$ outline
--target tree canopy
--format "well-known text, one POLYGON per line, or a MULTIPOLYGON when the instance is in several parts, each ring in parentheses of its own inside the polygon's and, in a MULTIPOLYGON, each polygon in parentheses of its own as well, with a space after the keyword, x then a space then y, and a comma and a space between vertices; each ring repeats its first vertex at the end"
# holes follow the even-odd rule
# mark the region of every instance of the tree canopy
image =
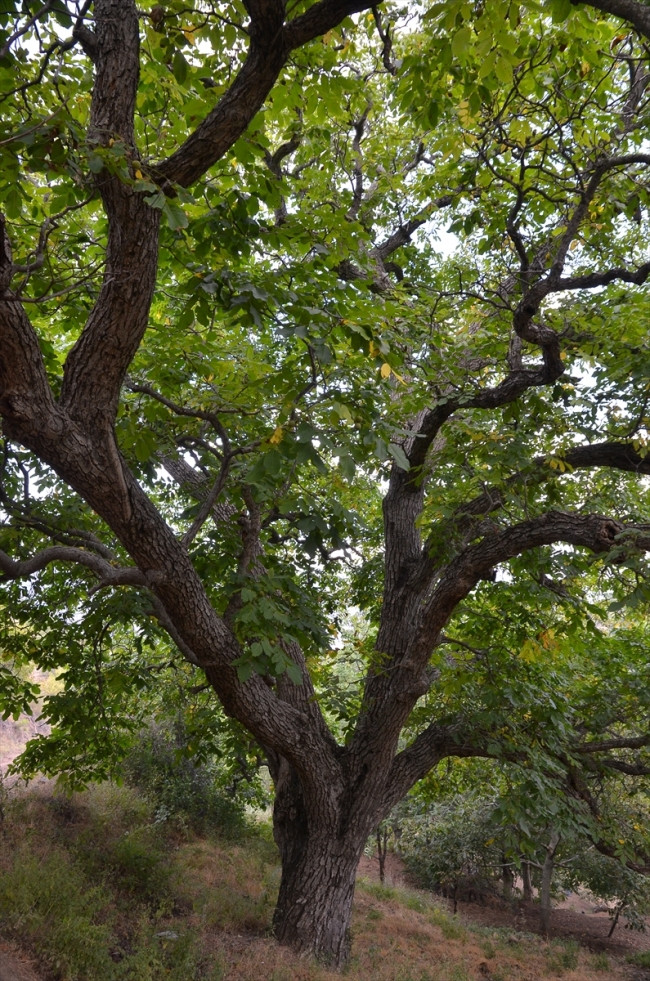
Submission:
POLYGON ((56 730, 26 752, 24 767, 68 770, 73 780, 107 770, 150 693, 192 687, 195 745, 223 730, 218 703, 268 762, 275 786, 274 829, 284 867, 274 927, 280 942, 344 963, 356 865, 368 835, 412 786, 448 758, 480 756, 534 769, 540 796, 551 780, 596 816, 595 781, 648 774, 648 646, 637 619, 648 596, 648 230, 649 12, 633 0, 400 4, 354 0, 136 3, 118 0, 6 2, 0 13, 0 412, 3 422, 0 546, 3 623, 0 707, 8 713, 30 702, 35 690, 20 669, 28 661, 60 672, 64 688, 46 703, 56 730))

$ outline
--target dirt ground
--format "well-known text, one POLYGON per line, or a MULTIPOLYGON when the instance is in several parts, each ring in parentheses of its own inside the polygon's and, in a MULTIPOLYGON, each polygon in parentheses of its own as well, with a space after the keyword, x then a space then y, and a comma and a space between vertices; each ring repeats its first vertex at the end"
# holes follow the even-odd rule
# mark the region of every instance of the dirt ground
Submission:
POLYGON ((27 958, 15 948, 11 947, 0 940, 0 981, 40 981, 39 977, 32 968, 31 964, 27 958))
MULTIPOLYGON (((640 951, 650 951, 650 917, 646 919, 647 927, 645 932, 627 930, 620 920, 611 938, 607 936, 611 927, 611 920, 607 912, 597 905, 588 895, 571 893, 560 903, 555 905, 551 913, 549 938, 573 938, 583 946, 595 952, 602 952, 618 958, 640 951)), ((538 905, 518 903, 516 908, 504 905, 496 899, 484 905, 466 902, 458 902, 458 913, 461 918, 471 923, 498 928, 509 927, 518 932, 531 933, 540 933, 538 905)), ((393 854, 388 854, 386 862, 386 885, 410 886, 401 858, 393 854)), ((363 856, 358 874, 373 879, 379 879, 378 859, 363 856)))

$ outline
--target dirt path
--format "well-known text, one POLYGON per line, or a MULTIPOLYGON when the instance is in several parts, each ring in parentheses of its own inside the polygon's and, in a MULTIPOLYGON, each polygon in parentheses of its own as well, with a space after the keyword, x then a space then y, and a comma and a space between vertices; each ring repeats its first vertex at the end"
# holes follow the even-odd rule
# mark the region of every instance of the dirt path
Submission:
POLYGON ((6 944, 0 941, 0 981, 41 981, 40 977, 35 973, 30 963, 24 955, 20 954, 6 944))

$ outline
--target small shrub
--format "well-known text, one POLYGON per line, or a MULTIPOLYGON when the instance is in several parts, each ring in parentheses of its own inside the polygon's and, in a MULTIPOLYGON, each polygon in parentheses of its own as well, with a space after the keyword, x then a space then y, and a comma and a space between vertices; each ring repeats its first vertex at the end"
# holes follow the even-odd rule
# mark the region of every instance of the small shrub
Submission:
POLYGON ((412 895, 406 897, 406 904, 407 908, 416 912, 424 913, 429 909, 430 905, 423 900, 419 895, 412 895))
POLYGON ((58 972, 72 978, 112 978, 113 967, 109 952, 111 948, 111 932, 105 921, 110 904, 110 897, 100 886, 91 886, 65 853, 59 849, 40 857, 23 845, 14 855, 12 863, 0 878, 0 920, 7 931, 26 941, 47 964, 58 972))
POLYGON ((137 830, 122 837, 103 853, 103 859, 115 878, 118 888, 123 889, 133 895, 148 901, 155 899, 159 900, 168 893, 170 884, 170 870, 160 844, 153 839, 150 828, 137 830))
POLYGON ((451 916, 438 909, 434 909, 430 918, 432 923, 439 927, 446 939, 466 940, 467 936, 467 930, 458 920, 455 916, 451 916))
POLYGON ((216 962, 209 967, 200 953, 192 933, 161 930, 147 918, 143 917, 134 940, 132 949, 118 965, 116 977, 121 981, 159 981, 163 978, 167 981, 220 981, 224 976, 223 964, 216 962))
POLYGON ((449 981, 472 981, 466 967, 460 964, 454 964, 451 969, 448 975, 449 981))
POLYGON ((593 956, 592 962, 594 971, 602 972, 610 970, 610 961, 606 954, 600 953, 593 956))
POLYGON ((496 950, 493 943, 489 940, 485 940, 481 945, 484 954, 486 958, 490 959, 494 958, 496 954, 496 950))
POLYGON ((387 900, 397 898, 398 892, 395 888, 371 882, 364 881, 363 886, 364 892, 380 900, 387 900))
POLYGON ((639 952, 626 957, 627 962, 640 967, 650 969, 650 951, 645 952, 639 952))
POLYGON ((222 981, 225 968, 220 961, 208 963, 193 934, 176 926, 169 933, 160 927, 161 910, 170 911, 177 898, 173 890, 176 863, 169 863, 160 829, 139 822, 150 817, 149 809, 138 806, 131 790, 99 787, 63 805, 60 800, 28 794, 12 802, 6 819, 13 848, 0 853, 0 932, 14 936, 38 957, 50 976, 71 981, 193 981, 222 981), (99 797, 110 804, 106 815, 96 808, 99 797))
POLYGON ((549 970, 560 974, 567 970, 573 970, 578 966, 580 949, 578 944, 574 941, 566 941, 552 944, 547 956, 547 961, 549 970))

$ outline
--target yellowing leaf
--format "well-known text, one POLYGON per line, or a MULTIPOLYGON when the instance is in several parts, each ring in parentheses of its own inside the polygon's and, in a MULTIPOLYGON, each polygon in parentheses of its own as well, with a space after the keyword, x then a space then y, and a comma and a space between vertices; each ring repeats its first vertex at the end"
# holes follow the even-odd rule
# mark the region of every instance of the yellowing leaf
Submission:
POLYGON ((469 104, 468 100, 464 100, 459 103, 457 111, 461 123, 464 127, 468 127, 473 122, 474 116, 469 109, 469 104))
POLYGON ((555 631, 551 628, 543 631, 538 635, 538 639, 546 650, 550 650, 554 649, 558 646, 555 637, 555 631))
POLYGON ((379 347, 375 343, 372 339, 369 343, 369 357, 375 357, 379 355, 380 351, 379 347))
POLYGON ((182 30, 183 35, 190 45, 194 45, 194 33, 196 29, 192 26, 182 30))
POLYGON ((529 638, 524 641, 520 651, 520 656, 523 661, 530 664, 534 663, 539 660, 541 656, 544 652, 542 647, 532 638, 529 638))
POLYGON ((138 179, 142 179, 143 175, 140 169, 136 168, 134 172, 135 177, 138 179))
POLYGON ((391 375, 392 371, 391 367, 388 363, 384 362, 381 367, 380 372, 382 378, 387 378, 391 375))
POLYGON ((283 431, 282 427, 276 427, 273 433, 269 439, 269 443, 273 445, 277 445, 282 441, 283 435, 283 431))

